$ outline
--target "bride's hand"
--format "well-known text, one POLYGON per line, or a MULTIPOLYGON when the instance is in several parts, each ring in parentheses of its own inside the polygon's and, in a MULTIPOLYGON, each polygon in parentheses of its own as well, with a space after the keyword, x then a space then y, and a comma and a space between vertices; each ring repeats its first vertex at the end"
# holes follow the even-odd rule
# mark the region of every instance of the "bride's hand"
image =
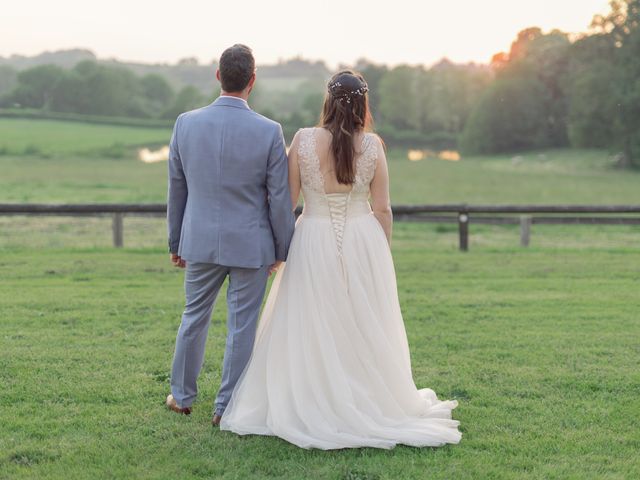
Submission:
POLYGON ((283 263, 282 261, 276 261, 274 264, 269 267, 269 276, 270 276, 275 273, 276 273, 279 268, 283 263))

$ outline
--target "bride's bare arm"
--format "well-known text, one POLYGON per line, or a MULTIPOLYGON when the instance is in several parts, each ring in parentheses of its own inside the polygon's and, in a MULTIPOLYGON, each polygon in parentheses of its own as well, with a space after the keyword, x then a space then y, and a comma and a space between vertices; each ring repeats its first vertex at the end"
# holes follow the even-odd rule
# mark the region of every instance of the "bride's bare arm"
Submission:
POLYGON ((370 187, 371 193, 371 204, 374 215, 381 225, 390 245, 391 241, 393 218, 391 207, 389 189, 389 176, 386 156, 382 142, 378 139, 378 144, 377 163, 375 173, 370 187))
POLYGON ((299 198, 301 187, 301 180, 298 161, 298 154, 299 136, 297 132, 291 143, 288 155, 289 186, 291 197, 292 207, 295 211, 299 198))

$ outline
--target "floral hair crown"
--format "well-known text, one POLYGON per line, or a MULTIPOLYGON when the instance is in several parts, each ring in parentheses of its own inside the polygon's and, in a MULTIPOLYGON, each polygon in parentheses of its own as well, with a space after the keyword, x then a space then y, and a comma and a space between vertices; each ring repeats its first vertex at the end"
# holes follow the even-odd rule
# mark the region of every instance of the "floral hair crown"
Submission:
POLYGON ((346 101, 346 103, 351 103, 351 99, 357 96, 362 96, 369 91, 368 85, 362 79, 350 74, 341 75, 328 85, 328 90, 331 96, 341 101, 346 101))

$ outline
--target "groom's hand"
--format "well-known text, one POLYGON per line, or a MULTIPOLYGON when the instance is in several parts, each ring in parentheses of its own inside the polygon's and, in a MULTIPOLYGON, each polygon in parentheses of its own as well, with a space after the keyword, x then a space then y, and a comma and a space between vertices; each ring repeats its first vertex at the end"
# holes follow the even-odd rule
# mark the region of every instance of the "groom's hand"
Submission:
POLYGON ((275 263, 269 267, 269 276, 270 276, 275 273, 276 273, 279 268, 283 263, 282 261, 276 261, 276 263, 275 263))
POLYGON ((170 256, 171 263, 176 267, 181 268, 185 268, 186 264, 186 261, 182 259, 179 255, 172 253, 170 256))

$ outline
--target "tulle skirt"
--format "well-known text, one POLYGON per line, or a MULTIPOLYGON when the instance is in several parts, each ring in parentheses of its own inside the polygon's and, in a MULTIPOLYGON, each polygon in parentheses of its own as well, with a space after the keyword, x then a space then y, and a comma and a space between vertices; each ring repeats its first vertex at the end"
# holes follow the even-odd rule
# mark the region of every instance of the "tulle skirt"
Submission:
POLYGON ((458 443, 461 437, 457 421, 451 419, 451 410, 457 406, 457 401, 439 401, 432 389, 416 389, 412 376, 408 344, 398 299, 393 261, 382 228, 371 213, 347 219, 340 256, 330 218, 319 216, 301 216, 298 222, 286 264, 276 275, 260 321, 252 357, 237 385, 222 419, 221 428, 241 434, 275 435, 302 448, 332 449, 362 447, 392 448, 397 444, 416 446, 440 446, 447 443, 458 443))

